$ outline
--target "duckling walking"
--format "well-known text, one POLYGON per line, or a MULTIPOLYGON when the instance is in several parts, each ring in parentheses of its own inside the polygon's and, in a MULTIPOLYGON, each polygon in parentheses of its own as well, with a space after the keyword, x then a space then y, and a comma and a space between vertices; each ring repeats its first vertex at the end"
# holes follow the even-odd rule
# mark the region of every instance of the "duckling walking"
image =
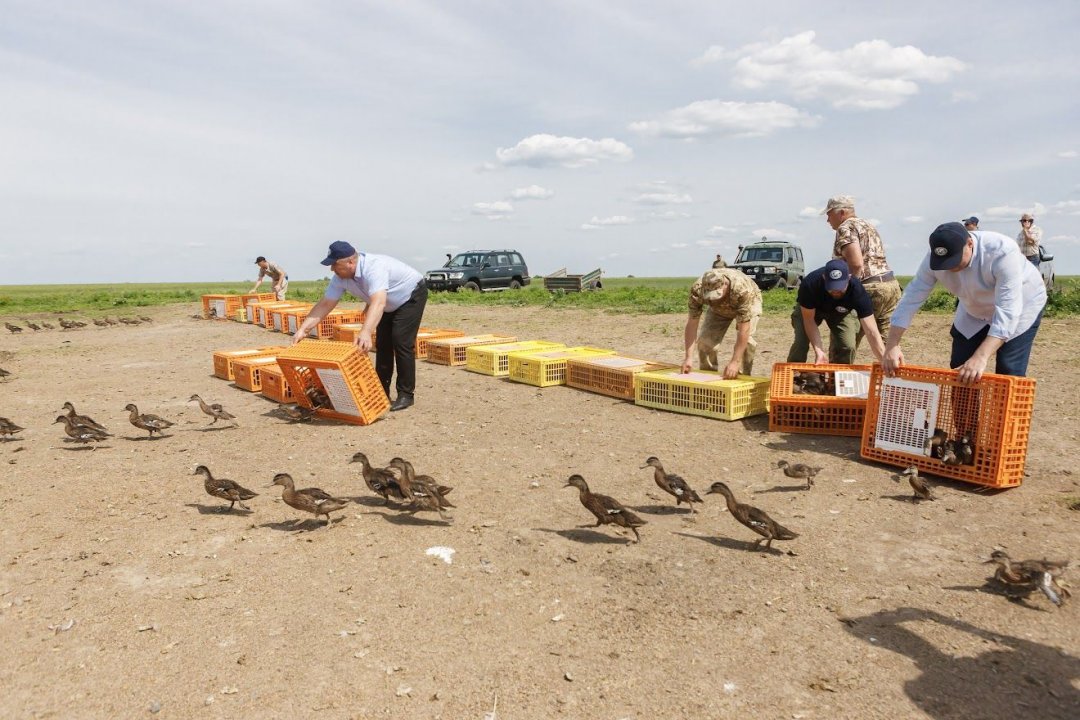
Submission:
POLYGON ((1020 589, 1028 593, 1038 589, 1056 606, 1061 606, 1070 595, 1069 591, 1058 584, 1054 576, 1061 573, 1068 565, 1068 561, 1030 560, 1015 562, 1004 551, 998 550, 992 553, 987 563, 997 563, 994 578, 1006 586, 1020 589))
POLYGON ((315 416, 315 410, 296 405, 279 404, 279 409, 282 414, 292 422, 304 422, 309 421, 315 416))
POLYGON ((278 473, 273 480, 273 485, 283 486, 282 499, 289 506, 301 511, 312 513, 318 518, 325 515, 327 528, 331 523, 330 513, 344 509, 348 504, 347 500, 336 498, 318 488, 307 488, 299 490, 295 490, 293 477, 286 473, 278 473))
POLYGON ((76 423, 72 418, 67 415, 58 415, 53 424, 60 423, 64 423, 65 432, 73 441, 81 444, 85 444, 93 442, 101 442, 107 439, 108 434, 87 426, 76 423))
POLYGON ((908 481, 914 492, 912 499, 912 503, 916 503, 922 500, 934 501, 935 498, 925 480, 919 474, 917 466, 911 465, 898 475, 894 477, 895 481, 899 482, 902 477, 907 476, 908 481))
POLYGON ((373 467, 364 452, 355 452, 349 463, 362 462, 362 475, 366 485, 374 493, 383 497, 388 505, 391 498, 401 503, 407 499, 402 490, 396 476, 388 470, 373 467))
MULTIPOLYGON (((766 550, 770 550, 772 540, 791 540, 796 538, 800 535, 786 528, 775 521, 765 512, 755 507, 736 501, 732 492, 726 484, 718 481, 712 484, 707 494, 718 493, 724 495, 729 512, 739 522, 761 536, 766 540, 766 550)), ((762 540, 758 539, 752 546, 755 550, 759 547, 762 540)))
POLYGON ((250 507, 246 506, 243 501, 255 498, 258 494, 241 486, 235 482, 224 478, 214 478, 208 468, 203 465, 198 465, 193 474, 204 476, 204 487, 207 494, 230 502, 228 508, 222 507, 221 512, 231 512, 235 504, 239 504, 241 509, 250 511, 250 507))
POLYGON ((232 421, 233 426, 239 427, 235 417, 224 409, 220 403, 207 404, 198 394, 193 394, 188 401, 197 401, 201 410, 207 415, 214 419, 208 424, 213 425, 219 420, 232 421))
POLYGON ((401 473, 401 477, 398 481, 403 495, 410 500, 409 505, 404 508, 406 512, 431 511, 438 512, 441 518, 445 520, 452 519, 445 512, 445 508, 451 508, 456 507, 444 497, 451 492, 453 488, 448 486, 440 485, 429 475, 417 475, 411 463, 398 456, 390 460, 389 467, 393 467, 401 473))
POLYGON ((163 431, 169 427, 174 426, 173 422, 165 419, 153 414, 140 414, 136 405, 130 402, 124 409, 130 412, 129 421, 134 426, 148 431, 149 437, 153 437, 153 432, 158 432, 160 437, 164 437, 163 431))
POLYGON ((637 528, 643 526, 647 523, 612 497, 591 492, 584 478, 579 474, 573 474, 568 479, 567 484, 563 487, 576 487, 579 491, 579 498, 583 506, 597 518, 597 522, 593 527, 599 527, 606 524, 614 524, 631 530, 634 534, 636 542, 640 542, 640 535, 637 528))
POLYGON ((7 436, 15 435, 24 430, 24 429, 5 417, 0 417, 0 435, 7 436))
POLYGON ((105 434, 111 436, 105 427, 88 416, 77 413, 72 403, 68 401, 63 404, 62 409, 67 410, 68 417, 76 424, 86 426, 105 434))
POLYGON ((11 374, 10 372, 2 368, 0 368, 0 378, 4 378, 10 376, 11 374))
POLYGON ((802 478, 806 480, 807 486, 807 490, 813 486, 815 477, 823 468, 810 466, 800 463, 791 464, 786 460, 778 460, 777 467, 781 469, 785 476, 793 478, 802 478))
POLYGON ((651 455, 640 469, 644 469, 651 466, 654 470, 654 480, 659 487, 676 499, 677 507, 683 502, 687 503, 692 514, 696 512, 692 504, 703 502, 701 498, 680 475, 666 473, 659 459, 651 455))

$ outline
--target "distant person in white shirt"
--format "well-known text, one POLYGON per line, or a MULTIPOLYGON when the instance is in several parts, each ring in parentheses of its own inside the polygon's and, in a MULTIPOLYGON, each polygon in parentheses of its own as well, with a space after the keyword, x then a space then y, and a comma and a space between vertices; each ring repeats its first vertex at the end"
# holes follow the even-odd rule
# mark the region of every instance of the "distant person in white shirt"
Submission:
POLYGON ((969 232, 959 221, 938 226, 929 238, 930 250, 905 290, 894 313, 883 362, 884 373, 892 377, 905 362, 899 341, 936 283, 940 283, 959 299, 951 331, 952 345, 950 367, 959 371, 959 381, 973 383, 981 378, 991 355, 996 354, 996 373, 1025 377, 1032 346, 1048 298, 1039 270, 1024 259, 1015 242, 1005 235, 988 231, 969 232))
POLYGON ((1043 230, 1034 224, 1034 217, 1028 213, 1024 213, 1020 219, 1021 229, 1017 236, 1016 241, 1021 251, 1028 261, 1037 267, 1041 264, 1040 248, 1043 230))
POLYGON ((309 313, 294 335, 294 343, 300 342, 337 304, 345 292, 366 302, 363 326, 355 342, 364 353, 372 348, 372 334, 375 333, 376 371, 388 397, 396 363, 397 371, 397 396, 390 408, 393 412, 413 406, 416 380, 415 343, 428 295, 426 284, 422 274, 401 261, 389 256, 358 252, 348 242, 338 241, 330 244, 328 256, 320 263, 330 267, 334 274, 322 298, 309 313))
POLYGON ((272 288, 278 301, 284 301, 288 285, 288 276, 284 269, 277 265, 268 261, 263 255, 256 258, 255 264, 261 268, 256 282, 250 293, 256 293, 263 282, 264 278, 268 276, 272 279, 272 288))

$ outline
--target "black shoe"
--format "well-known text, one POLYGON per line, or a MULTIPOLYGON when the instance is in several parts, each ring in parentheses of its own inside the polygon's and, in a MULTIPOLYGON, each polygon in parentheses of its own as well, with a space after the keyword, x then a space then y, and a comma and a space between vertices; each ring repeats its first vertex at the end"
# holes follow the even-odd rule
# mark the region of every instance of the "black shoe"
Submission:
POLYGON ((391 403, 390 408, 391 411, 397 411, 406 409, 414 404, 414 397, 410 394, 400 393, 396 399, 391 403))

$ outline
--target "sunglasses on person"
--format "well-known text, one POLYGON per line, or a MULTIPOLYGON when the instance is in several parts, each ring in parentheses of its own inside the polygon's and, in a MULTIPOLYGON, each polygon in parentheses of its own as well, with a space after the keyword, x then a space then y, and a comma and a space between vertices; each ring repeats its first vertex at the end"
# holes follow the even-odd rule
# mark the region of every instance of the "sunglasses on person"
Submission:
POLYGON ((1032 223, 1033 221, 1033 219, 1023 219, 1019 221, 1022 223, 1032 223))

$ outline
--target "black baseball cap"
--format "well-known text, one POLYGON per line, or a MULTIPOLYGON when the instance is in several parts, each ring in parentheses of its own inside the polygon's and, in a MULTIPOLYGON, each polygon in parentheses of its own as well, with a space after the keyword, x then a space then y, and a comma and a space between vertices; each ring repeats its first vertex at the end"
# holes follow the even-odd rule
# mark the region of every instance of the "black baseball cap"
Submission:
POLYGON ((929 266, 932 271, 950 270, 956 267, 961 261, 964 249, 970 237, 968 230, 959 222, 950 222, 938 226, 929 236, 930 254, 929 266))
POLYGON ((961 221, 962 223, 967 224, 972 224, 977 226, 979 222, 979 218, 975 216, 971 216, 961 221))
POLYGON ((255 261, 255 265, 261 262, 266 261, 266 258, 263 256, 258 256, 255 261))
POLYGON ((829 261, 824 267, 825 273, 825 285, 827 291, 841 291, 846 289, 850 278, 850 270, 848 264, 842 259, 837 258, 829 261))

